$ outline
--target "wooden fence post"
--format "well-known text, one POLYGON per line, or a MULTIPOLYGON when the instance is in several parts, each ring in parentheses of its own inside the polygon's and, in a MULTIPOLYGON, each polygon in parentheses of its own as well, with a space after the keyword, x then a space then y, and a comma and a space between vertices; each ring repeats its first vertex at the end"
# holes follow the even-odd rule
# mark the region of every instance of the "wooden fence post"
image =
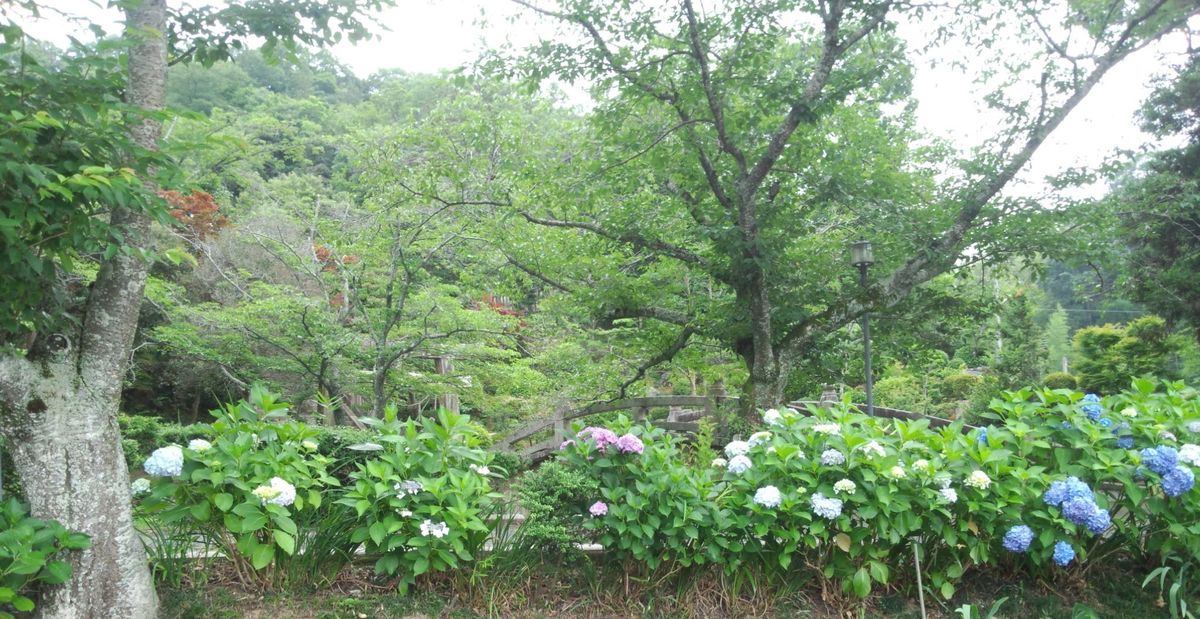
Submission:
POLYGON ((555 407, 554 420, 554 437, 560 443, 566 440, 567 433, 566 418, 565 419, 568 408, 565 403, 561 403, 555 407))
MULTIPOLYGON (((460 408, 459 395, 454 393, 446 393, 436 397, 438 406, 456 413, 460 412, 460 408)), ((451 375, 453 372, 453 363, 450 357, 443 356, 435 357, 435 370, 438 375, 451 375)))

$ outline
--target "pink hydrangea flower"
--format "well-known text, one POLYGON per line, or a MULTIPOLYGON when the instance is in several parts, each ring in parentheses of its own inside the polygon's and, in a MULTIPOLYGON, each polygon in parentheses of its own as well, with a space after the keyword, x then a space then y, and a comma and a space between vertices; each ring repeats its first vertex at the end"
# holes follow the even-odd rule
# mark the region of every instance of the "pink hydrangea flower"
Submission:
POLYGON ((627 433, 616 440, 616 446, 621 453, 632 453, 641 454, 644 450, 644 443, 636 436, 631 433, 627 433))
POLYGON ((598 450, 603 453, 607 451, 607 445, 617 445, 618 437, 614 432, 605 428, 595 427, 587 427, 577 433, 577 437, 582 439, 590 436, 594 441, 598 450))
POLYGON ((594 517, 600 517, 605 516, 608 512, 608 507, 605 502, 600 501, 596 501, 589 509, 590 514, 594 517))

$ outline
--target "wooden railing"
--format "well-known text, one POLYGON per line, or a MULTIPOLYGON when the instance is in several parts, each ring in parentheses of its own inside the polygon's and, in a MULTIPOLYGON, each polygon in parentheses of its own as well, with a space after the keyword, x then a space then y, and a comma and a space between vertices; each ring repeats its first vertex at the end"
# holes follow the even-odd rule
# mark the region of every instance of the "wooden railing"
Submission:
MULTIPOLYGON (((699 430, 698 418, 713 416, 719 406, 738 403, 738 398, 729 396, 689 396, 669 395, 641 397, 609 402, 599 402, 576 410, 564 405, 559 406, 551 416, 531 421, 520 427, 494 445, 496 450, 517 452, 535 462, 548 457, 568 438, 570 422, 576 419, 607 412, 631 410, 634 421, 644 421, 651 409, 669 408, 667 419, 650 421, 657 427, 673 432, 693 434, 699 430), (517 444, 543 433, 550 429, 550 437, 518 449, 517 444)), ((895 409, 875 406, 873 416, 905 420, 927 419, 932 427, 942 427, 951 424, 952 420, 895 409)), ((793 401, 788 406, 803 413, 812 408, 830 407, 837 403, 826 401, 793 401)), ((974 429, 974 426, 964 426, 964 431, 974 429)), ((859 409, 865 411, 865 405, 856 405, 859 409)))

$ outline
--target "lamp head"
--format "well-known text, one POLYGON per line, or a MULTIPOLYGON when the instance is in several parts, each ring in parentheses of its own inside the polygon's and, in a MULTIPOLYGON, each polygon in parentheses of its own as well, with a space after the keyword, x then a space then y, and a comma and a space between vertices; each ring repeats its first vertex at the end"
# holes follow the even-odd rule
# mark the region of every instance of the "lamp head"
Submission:
POLYGON ((850 248, 851 252, 851 265, 859 268, 871 266, 874 262, 873 250, 871 242, 865 239, 861 239, 851 244, 850 248))

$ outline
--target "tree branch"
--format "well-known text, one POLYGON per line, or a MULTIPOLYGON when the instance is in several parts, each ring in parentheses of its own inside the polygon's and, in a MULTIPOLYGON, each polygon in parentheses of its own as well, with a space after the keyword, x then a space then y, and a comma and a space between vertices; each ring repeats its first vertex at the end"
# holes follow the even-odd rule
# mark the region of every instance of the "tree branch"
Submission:
POLYGON ((745 178, 740 189, 743 195, 753 195, 781 155, 788 141, 801 122, 813 118, 812 109, 829 78, 836 63, 848 49, 878 27, 884 20, 893 3, 889 1, 881 3, 877 12, 858 30, 839 43, 839 34, 842 17, 842 7, 839 3, 824 15, 825 32, 820 60, 807 82, 802 95, 791 107, 785 119, 772 136, 765 151, 745 178))
POLYGON ((648 239, 636 233, 628 233, 620 234, 607 230, 593 223, 541 218, 523 210, 520 214, 531 223, 550 227, 571 228, 589 231, 608 239, 633 245, 644 249, 656 251, 684 262, 695 264, 701 264, 705 261, 697 254, 684 248, 656 239, 648 239))
POLYGON ((658 365, 669 361, 684 348, 696 330, 693 326, 685 326, 670 345, 656 355, 639 366, 634 376, 624 382, 619 388, 618 395, 614 400, 625 399, 628 388, 643 378, 648 370, 658 365))
POLYGON ((692 0, 684 0, 684 7, 687 15, 689 35, 692 53, 698 65, 701 79, 701 85, 705 95, 717 134, 719 144, 722 150, 734 158, 737 164, 740 174, 745 175, 747 171, 747 162, 744 154, 730 139, 726 129, 723 107, 714 87, 710 71, 707 52, 701 44, 699 26, 695 13, 692 0))
POLYGON ((562 292, 569 294, 573 294, 573 290, 565 285, 526 265, 514 258, 508 253, 501 250, 502 255, 506 258, 507 262, 521 271, 550 286, 562 292))
POLYGON ((691 317, 683 313, 663 308, 649 307, 644 307, 640 308, 620 308, 613 310, 609 317, 612 320, 631 318, 648 318, 676 325, 685 326, 691 321, 691 317))
POLYGON ((1154 33, 1138 43, 1129 45, 1135 29, 1169 0, 1159 0, 1142 14, 1129 20, 1123 32, 1112 44, 1108 52, 1102 56, 1086 79, 1058 108, 1048 115, 1044 111, 1039 113, 1040 122, 1035 123, 1022 149, 991 179, 964 200, 953 225, 926 248, 888 276, 880 285, 884 305, 888 300, 904 296, 916 286, 950 267, 957 258, 957 250, 967 233, 972 228, 983 209, 1017 174, 1028 162, 1052 131, 1058 127, 1110 69, 1127 56, 1184 24, 1190 16, 1200 14, 1200 9, 1196 9, 1175 20, 1168 22, 1154 33))

